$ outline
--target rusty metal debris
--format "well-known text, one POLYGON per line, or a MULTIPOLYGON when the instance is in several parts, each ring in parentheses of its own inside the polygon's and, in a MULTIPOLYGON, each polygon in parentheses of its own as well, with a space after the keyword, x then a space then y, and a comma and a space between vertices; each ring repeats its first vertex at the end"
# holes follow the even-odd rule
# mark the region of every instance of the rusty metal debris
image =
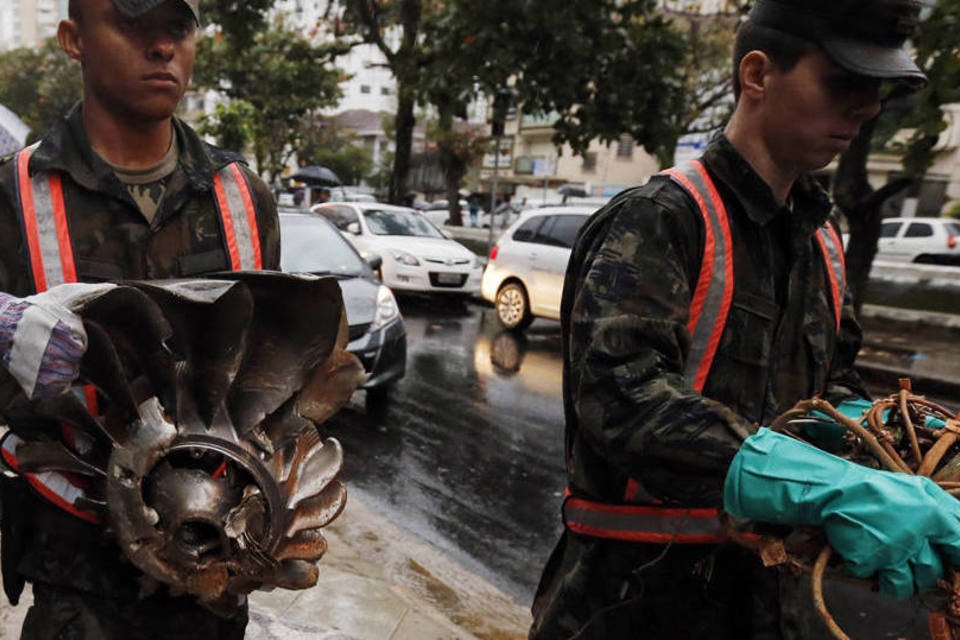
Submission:
POLYGON ((328 546, 320 530, 343 510, 347 492, 338 479, 344 456, 337 440, 321 438, 316 425, 336 413, 363 379, 362 365, 346 350, 346 321, 336 280, 263 273, 241 273, 205 280, 130 283, 65 291, 65 301, 84 321, 89 343, 80 378, 95 388, 107 411, 89 411, 79 398, 69 395, 50 400, 19 402, 16 413, 35 428, 36 438, 27 438, 17 448, 22 471, 65 471, 83 476, 91 488, 75 507, 98 514, 107 522, 125 555, 148 576, 141 588, 144 595, 165 584, 175 592, 192 594, 212 610, 230 612, 253 590, 261 587, 306 588, 317 582, 319 560, 328 546), (54 438, 62 424, 70 425, 89 446, 68 449, 54 438))
MULTIPOLYGON (((944 407, 912 392, 910 379, 901 379, 898 393, 877 401, 857 420, 844 416, 829 403, 819 398, 802 401, 777 419, 770 428, 804 439, 802 435, 790 429, 809 420, 806 416, 815 411, 824 414, 846 430, 845 438, 849 446, 844 458, 892 471, 931 477, 941 487, 956 497, 960 497, 960 414, 955 415, 944 407), (931 419, 944 426, 930 427, 931 419)), ((778 546, 776 542, 739 533, 731 537, 735 541, 756 551, 767 565, 782 565, 811 574, 813 602, 825 625, 837 640, 849 640, 830 613, 823 596, 823 584, 833 554, 830 545, 821 544, 817 550, 802 549, 795 545, 778 546), (782 547, 786 557, 779 553, 782 547)), ((960 640, 960 573, 950 567, 937 587, 944 602, 943 606, 929 615, 929 629, 933 640, 960 640)), ((806 540, 815 542, 821 538, 814 531, 806 540)), ((861 580, 844 578, 848 581, 865 583, 861 580)))

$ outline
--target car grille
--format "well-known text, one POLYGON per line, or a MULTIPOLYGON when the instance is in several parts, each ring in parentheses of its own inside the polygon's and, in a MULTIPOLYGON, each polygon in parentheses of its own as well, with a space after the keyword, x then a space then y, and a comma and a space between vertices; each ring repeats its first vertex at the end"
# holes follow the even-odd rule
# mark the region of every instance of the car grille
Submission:
POLYGON ((434 272, 430 272, 429 275, 430 282, 432 286, 440 288, 462 288, 468 277, 468 274, 454 274, 446 273, 442 274, 444 279, 450 279, 451 281, 440 282, 441 274, 434 272))
POLYGON ((352 341, 357 339, 361 337, 367 333, 370 329, 371 323, 364 323, 366 324, 349 325, 349 340, 352 341))
POLYGON ((424 258, 425 262, 436 264, 444 264, 450 266, 457 266, 469 264, 472 262, 468 259, 448 259, 428 258, 424 258))

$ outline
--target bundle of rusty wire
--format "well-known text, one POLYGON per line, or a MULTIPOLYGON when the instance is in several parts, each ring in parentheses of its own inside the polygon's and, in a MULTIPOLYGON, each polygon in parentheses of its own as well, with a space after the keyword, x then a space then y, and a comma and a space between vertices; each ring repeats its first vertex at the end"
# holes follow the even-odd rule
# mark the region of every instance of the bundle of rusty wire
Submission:
MULTIPOLYGON (((960 499, 960 414, 954 414, 946 408, 912 392, 910 379, 901 379, 899 392, 877 401, 857 420, 845 416, 828 402, 818 398, 802 401, 775 421, 771 428, 805 440, 803 434, 796 432, 795 427, 811 422, 810 415, 818 411, 844 429, 847 446, 843 457, 859 463, 891 471, 927 476, 952 495, 960 499)), ((813 601, 824 622, 834 636, 841 640, 850 640, 831 615, 823 598, 823 581, 833 552, 829 545, 819 546, 823 538, 815 535, 804 539, 805 543, 776 538, 735 535, 734 540, 756 550, 767 566, 784 566, 811 574, 813 601)), ((938 586, 945 598, 944 607, 930 614, 929 627, 932 640, 960 640, 960 568, 949 568, 938 586)))

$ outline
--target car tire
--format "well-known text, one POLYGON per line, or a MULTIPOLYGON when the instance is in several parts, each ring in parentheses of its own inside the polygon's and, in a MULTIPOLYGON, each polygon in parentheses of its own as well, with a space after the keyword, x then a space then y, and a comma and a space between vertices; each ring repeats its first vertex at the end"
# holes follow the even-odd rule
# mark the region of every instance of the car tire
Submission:
POLYGON ((529 308, 529 300, 524 287, 518 282, 510 282, 501 287, 496 295, 495 307, 498 320, 504 328, 513 331, 523 331, 532 323, 533 317, 529 308))

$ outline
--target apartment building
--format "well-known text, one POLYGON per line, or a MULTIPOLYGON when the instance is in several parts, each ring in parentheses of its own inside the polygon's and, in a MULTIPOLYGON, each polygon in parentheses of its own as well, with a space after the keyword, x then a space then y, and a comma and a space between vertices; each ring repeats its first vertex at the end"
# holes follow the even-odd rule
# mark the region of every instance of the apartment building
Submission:
POLYGON ((0 0, 0 51, 23 47, 36 47, 46 39, 55 35, 59 21, 67 16, 68 0, 0 0))

